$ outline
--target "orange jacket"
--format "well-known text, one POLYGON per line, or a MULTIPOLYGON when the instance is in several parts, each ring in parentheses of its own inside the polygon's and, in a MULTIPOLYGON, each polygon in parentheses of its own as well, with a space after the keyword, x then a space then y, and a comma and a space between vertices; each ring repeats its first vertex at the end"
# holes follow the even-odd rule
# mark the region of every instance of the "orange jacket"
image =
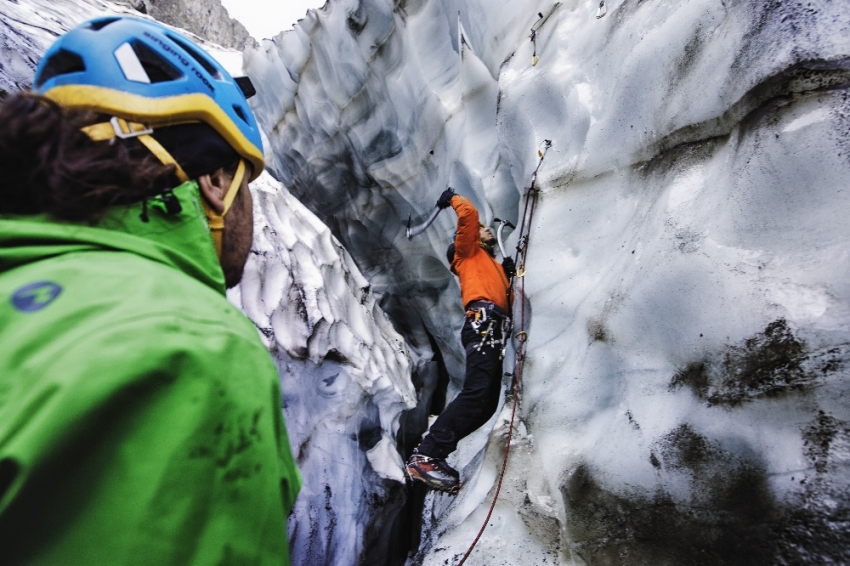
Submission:
POLYGON ((506 311, 511 310, 507 300, 510 284, 501 265, 480 246, 480 229, 478 212, 469 200, 456 194, 451 200, 451 204, 458 216, 457 233, 455 240, 455 258, 451 265, 452 269, 459 277, 463 304, 468 305, 471 301, 482 300, 491 301, 506 311))

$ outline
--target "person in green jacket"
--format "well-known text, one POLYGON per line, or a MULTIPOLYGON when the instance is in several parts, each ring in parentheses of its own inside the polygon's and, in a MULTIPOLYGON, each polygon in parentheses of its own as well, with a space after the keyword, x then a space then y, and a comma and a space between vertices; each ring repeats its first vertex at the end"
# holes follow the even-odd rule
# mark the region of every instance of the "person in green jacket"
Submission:
POLYGON ((261 134, 245 98, 253 89, 245 78, 235 79, 191 41, 164 26, 134 18, 98 18, 69 31, 46 52, 35 74, 35 92, 8 95, 0 108, 0 412, 0 563, 7 565, 289 565, 286 521, 301 484, 283 421, 278 373, 253 324, 226 300, 225 289, 238 283, 252 242, 253 218, 249 184, 264 168, 261 134))

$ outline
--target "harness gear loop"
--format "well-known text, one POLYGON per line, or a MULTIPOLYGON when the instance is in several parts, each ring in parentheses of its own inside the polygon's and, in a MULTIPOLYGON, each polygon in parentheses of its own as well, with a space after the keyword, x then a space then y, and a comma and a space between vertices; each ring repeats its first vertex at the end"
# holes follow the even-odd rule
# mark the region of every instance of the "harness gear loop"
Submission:
POLYGON ((491 320, 486 328, 487 329, 480 333, 482 338, 478 345, 476 346, 475 350, 480 352, 481 348, 487 343, 488 336, 491 339, 489 344, 492 348, 494 344, 494 338, 492 334, 493 328, 493 321, 491 320))
POLYGON ((201 199, 206 217, 207 217, 214 246, 218 257, 221 258, 222 248, 222 236, 225 224, 224 218, 231 206, 241 186, 246 170, 244 159, 240 159, 231 183, 223 199, 224 208, 221 214, 217 212, 207 203, 206 199, 201 199))

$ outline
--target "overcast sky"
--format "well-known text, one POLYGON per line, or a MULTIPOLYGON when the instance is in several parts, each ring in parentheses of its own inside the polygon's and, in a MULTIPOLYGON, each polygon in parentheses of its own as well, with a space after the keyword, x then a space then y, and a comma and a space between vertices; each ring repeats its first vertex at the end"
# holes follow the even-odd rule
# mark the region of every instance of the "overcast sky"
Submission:
POLYGON ((319 8, 324 5, 325 0, 222 0, 222 4, 228 11, 231 17, 241 22, 255 39, 259 40, 276 36, 279 32, 290 29, 297 20, 303 18, 307 10, 311 8, 319 8))

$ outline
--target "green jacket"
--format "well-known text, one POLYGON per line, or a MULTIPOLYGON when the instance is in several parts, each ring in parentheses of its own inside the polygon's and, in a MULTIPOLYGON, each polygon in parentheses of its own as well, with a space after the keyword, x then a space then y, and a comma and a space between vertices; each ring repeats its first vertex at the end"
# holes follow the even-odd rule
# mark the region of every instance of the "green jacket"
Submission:
POLYGON ((278 374, 253 325, 224 297, 224 280, 199 202, 197 183, 189 182, 175 189, 183 211, 170 216, 157 204, 149 205, 150 222, 140 221, 141 205, 116 208, 94 227, 33 217, 0 217, 0 563, 54 566, 289 564, 286 519, 302 482, 291 454, 282 416, 278 374))

